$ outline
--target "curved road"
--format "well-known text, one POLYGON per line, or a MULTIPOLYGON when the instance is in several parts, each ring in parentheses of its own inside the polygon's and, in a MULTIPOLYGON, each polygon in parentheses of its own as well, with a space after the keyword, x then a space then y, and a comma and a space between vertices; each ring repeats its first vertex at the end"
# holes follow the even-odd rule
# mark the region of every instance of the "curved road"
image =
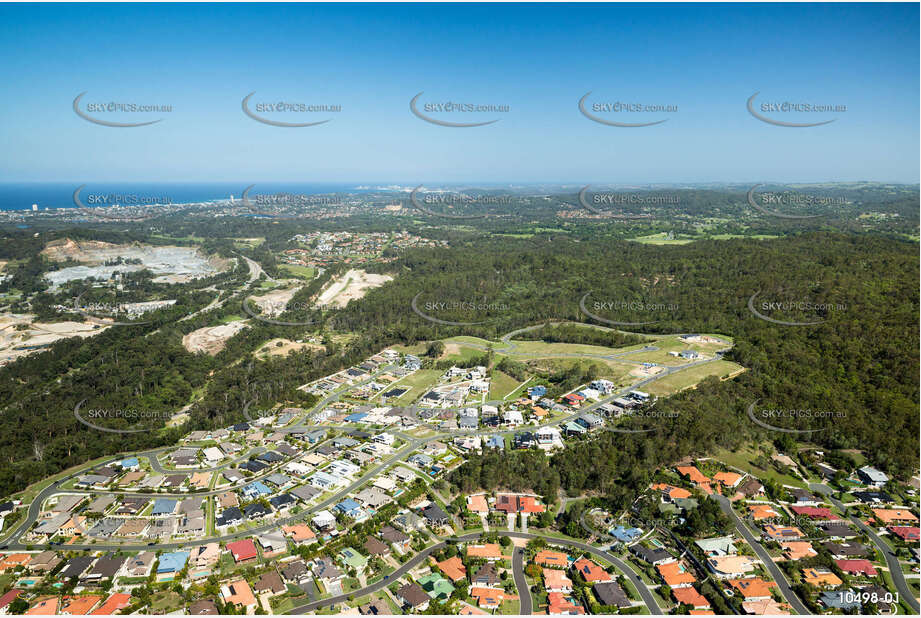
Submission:
MULTIPOLYGON (((303 519, 339 501, 391 466, 400 462, 423 445, 436 440, 459 436, 493 435, 496 429, 439 433, 425 438, 414 438, 405 434, 398 434, 407 442, 403 448, 324 501, 288 518, 221 536, 155 545, 156 549, 177 549, 213 542, 225 542, 275 529, 282 525, 303 519)), ((593 554, 614 565, 631 581, 651 613, 661 615, 662 611, 655 597, 634 572, 622 559, 606 551, 578 541, 523 532, 507 531, 504 535, 517 538, 529 539, 542 538, 549 543, 570 547, 593 554)), ((400 577, 433 552, 445 545, 441 542, 417 554, 391 575, 352 593, 317 601, 294 609, 291 613, 301 613, 341 602, 353 595, 360 596, 380 589, 400 577)), ((598 407, 623 393, 679 371, 720 358, 723 351, 718 351, 714 358, 674 367, 666 367, 663 373, 647 378, 595 403, 548 424, 558 425, 598 407)), ((60 491, 60 486, 86 470, 82 469, 46 487, 29 505, 28 516, 8 538, 16 542, 37 519, 42 505, 47 498, 60 491)), ((523 575, 522 557, 516 552, 513 556, 513 571, 521 600, 522 613, 533 612, 533 603, 523 575), (516 568, 516 556, 519 563, 516 568)), ((133 545, 105 543, 67 545, 69 550, 106 550, 110 551, 147 549, 150 545, 133 545)), ((308 412, 308 417, 353 388, 373 379, 377 372, 368 378, 327 396, 308 412)), ((599 355, 572 353, 560 356, 613 358, 632 353, 626 352, 613 355, 599 355)), ((162 468, 156 460, 156 454, 175 447, 166 447, 137 454, 150 454, 152 465, 162 468)), ((249 265, 252 275, 259 276, 261 270, 256 263, 243 256, 249 265)), ((515 346, 510 340, 519 330, 503 336, 502 341, 512 350, 515 346)), ((460 541, 475 540, 483 533, 479 533, 454 539, 460 541)), ((203 496, 227 491, 228 487, 217 490, 193 494, 203 496)), ((86 494, 113 493, 103 490, 84 490, 77 492, 86 494)), ((25 549, 26 545, 14 542, 4 548, 25 549)), ((151 496, 162 497, 172 495, 167 493, 156 493, 151 496)), ((110 461, 118 461, 126 455, 120 455, 110 461)), ((231 464, 225 464, 212 470, 218 470, 231 464)), ((34 544, 43 547, 57 547, 49 545, 34 544)), ((292 426, 281 430, 293 431, 292 426)), ((184 496, 194 495, 183 492, 184 496)))
MULTIPOLYGON (((346 601, 352 596, 358 598, 377 591, 397 580, 434 552, 445 546, 447 542, 444 540, 417 554, 391 574, 352 592, 320 600, 294 608, 287 614, 301 614, 346 601)), ((503 536, 526 539, 543 539, 549 544, 562 545, 589 552, 610 562, 622 570, 638 590, 651 614, 662 615, 663 613, 656 600, 649 590, 638 581, 638 577, 630 570, 622 568, 623 561, 607 552, 583 543, 539 534, 510 531, 502 531, 503 536)), ((475 533, 458 537, 452 537, 445 540, 456 542, 466 542, 475 540, 486 533, 475 533)), ((519 554, 516 548, 513 558, 519 554)), ((522 602, 522 614, 524 614, 524 602, 522 602)), ((516 587, 520 585, 516 576, 516 587)), ((519 587, 519 597, 523 590, 519 587)))
MULTIPOLYGON (((441 439, 462 436, 484 436, 496 434, 496 429, 462 432, 452 432, 439 434, 426 438, 409 439, 407 446, 385 463, 376 467, 347 488, 320 504, 299 514, 299 518, 315 512, 345 497, 347 493, 358 488, 383 469, 409 456, 412 451, 427 443, 441 439)), ((7 536, 8 548, 25 549, 26 545, 16 542, 39 517, 41 504, 59 490, 61 484, 86 470, 82 469, 44 489, 30 504, 27 516, 17 529, 7 536)), ((571 414, 545 424, 559 425, 599 407, 624 393, 678 371, 700 364, 711 362, 722 356, 719 351, 714 358, 687 364, 679 367, 670 367, 664 372, 640 381, 571 414)), ((215 541, 232 540, 248 534, 263 532, 279 524, 275 523, 262 526, 238 533, 183 543, 171 543, 156 546, 164 549, 204 544, 215 541)), ((307 418, 333 401, 338 400, 344 393, 373 379, 382 369, 370 376, 345 388, 329 394, 307 413, 307 418)), ((94 549, 142 549, 148 545, 95 544, 86 548, 94 549)), ((136 453, 139 457, 154 454, 151 458, 152 466, 157 454, 176 447, 164 447, 136 453)), ((124 492, 110 492, 106 490, 64 490, 69 493, 95 494, 116 493, 128 494, 124 492)), ((225 492, 234 487, 226 487, 219 490, 196 492, 196 495, 207 496, 225 492)), ((160 492, 155 494, 130 494, 139 496, 168 497, 173 494, 160 492)), ((111 463, 123 459, 128 454, 122 454, 104 463, 111 463)), ((268 472, 247 481, 252 482, 269 474, 268 472)), ((83 545, 71 545, 75 549, 83 548, 83 545)), ((570 356, 581 357, 585 355, 575 353, 570 356)), ((504 336, 510 338, 518 330, 504 336)), ((188 496, 188 492, 180 492, 180 496, 188 496)), ((36 543, 34 546, 52 547, 36 543)), ((287 431, 292 431, 294 427, 287 427, 287 431)), ((323 427, 318 425, 311 428, 323 427)))
POLYGON ((525 577, 523 561, 524 550, 520 548, 513 549, 512 567, 512 571, 520 602, 520 608, 519 613, 522 615, 531 615, 533 612, 533 602, 530 590, 525 577))

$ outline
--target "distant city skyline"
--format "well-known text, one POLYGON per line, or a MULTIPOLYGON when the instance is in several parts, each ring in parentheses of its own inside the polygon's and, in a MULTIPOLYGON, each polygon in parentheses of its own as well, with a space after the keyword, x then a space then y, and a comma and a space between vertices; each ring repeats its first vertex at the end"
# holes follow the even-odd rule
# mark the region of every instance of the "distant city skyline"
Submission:
POLYGON ((7 93, 7 113, 0 120, 0 183, 45 182, 174 182, 359 184, 374 182, 400 184, 688 184, 762 182, 892 182, 913 184, 919 182, 919 4, 564 5, 250 5, 1 5, 0 75, 7 93), (167 105, 169 112, 113 114, 86 107, 108 102, 167 105), (277 114, 265 108, 273 102, 332 106, 331 111, 277 114), (789 113, 775 105, 782 102, 843 106, 833 111, 789 113), (609 112, 612 102, 661 106, 662 112, 609 112), (443 102, 490 106, 490 112, 441 112, 443 102), (116 122, 162 121, 132 128, 102 126, 80 115, 116 122), (785 123, 833 123, 808 127, 777 126, 785 123), (485 126, 459 127, 442 124, 493 122, 485 126), (284 127, 277 124, 324 122, 314 126, 284 127), (650 126, 609 126, 603 123, 649 124, 667 120, 650 126))

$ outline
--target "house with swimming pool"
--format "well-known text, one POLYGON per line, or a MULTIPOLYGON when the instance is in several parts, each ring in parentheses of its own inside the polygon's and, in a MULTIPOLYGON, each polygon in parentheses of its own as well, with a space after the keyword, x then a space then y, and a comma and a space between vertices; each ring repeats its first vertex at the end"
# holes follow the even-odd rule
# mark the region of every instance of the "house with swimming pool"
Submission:
POLYGON ((159 582, 173 581, 177 575, 181 572, 189 558, 189 552, 181 551, 176 551, 162 554, 159 559, 159 563, 157 569, 156 581, 159 582))

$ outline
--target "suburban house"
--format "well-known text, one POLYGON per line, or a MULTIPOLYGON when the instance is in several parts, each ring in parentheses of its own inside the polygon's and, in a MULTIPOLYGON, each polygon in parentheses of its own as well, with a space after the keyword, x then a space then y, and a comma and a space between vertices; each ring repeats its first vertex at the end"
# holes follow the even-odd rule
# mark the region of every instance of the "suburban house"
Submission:
POLYGON ((248 562, 254 560, 259 556, 254 542, 250 539, 243 539, 243 540, 227 543, 226 548, 231 554, 234 560, 238 564, 248 562))
POLYGON ((430 602, 430 598, 426 593, 423 588, 416 583, 408 583, 401 587, 396 592, 396 597, 404 607, 409 607, 418 612, 425 611, 428 607, 430 602))
POLYGON ((244 579, 238 579, 220 587, 221 596, 225 604, 230 604, 238 606, 245 609, 247 613, 251 613, 257 607, 257 601, 249 584, 244 579))

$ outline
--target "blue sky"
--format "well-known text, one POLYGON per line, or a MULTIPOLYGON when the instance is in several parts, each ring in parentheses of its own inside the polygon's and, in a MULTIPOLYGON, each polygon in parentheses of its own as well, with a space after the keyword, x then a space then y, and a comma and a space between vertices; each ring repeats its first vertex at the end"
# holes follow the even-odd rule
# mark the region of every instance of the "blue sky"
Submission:
MULTIPOLYGON (((6 94, 6 112, 0 119, 0 181, 157 181, 451 182, 657 182, 919 180, 918 4, 588 5, 65 5, 0 5, 0 79, 6 94), (497 124, 474 128, 448 128, 427 123, 410 114, 409 100, 422 90, 425 100, 510 105, 497 124), (309 116, 308 120, 333 117, 332 123, 306 128, 279 128, 257 123, 242 114, 241 99, 255 90, 255 100, 340 104, 341 113, 309 116), (118 116, 123 121, 164 117, 158 125, 114 129, 89 123, 72 112, 72 99, 85 90, 85 100, 170 104, 172 113, 118 116), (665 124, 643 128, 613 128, 593 122, 579 113, 578 100, 592 90, 591 100, 677 105, 675 114, 633 114, 626 121, 669 119, 665 124), (822 127, 788 128, 763 123, 746 112, 745 101, 758 90, 760 101, 804 101, 847 105, 846 113, 775 116, 786 121, 838 120, 822 127)), ((305 114, 271 117, 302 122, 305 114)), ((470 115, 433 116, 468 122, 470 115)))

